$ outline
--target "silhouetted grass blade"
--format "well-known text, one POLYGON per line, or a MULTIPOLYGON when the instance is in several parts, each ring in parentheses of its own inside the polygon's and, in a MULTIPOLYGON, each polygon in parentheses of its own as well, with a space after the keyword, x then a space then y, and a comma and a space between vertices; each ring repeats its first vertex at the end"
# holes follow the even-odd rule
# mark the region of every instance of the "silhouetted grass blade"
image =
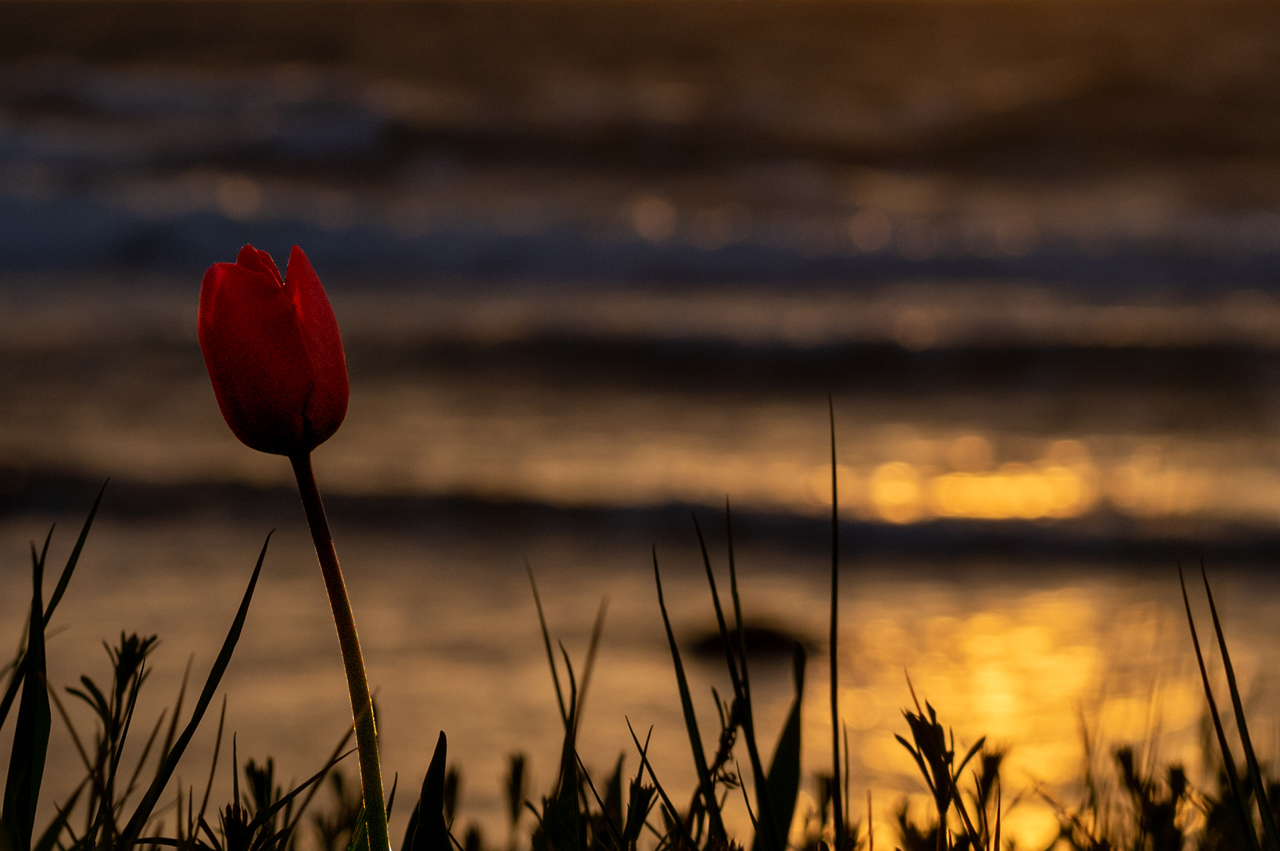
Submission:
MULTIPOLYGON (((800 783, 801 763, 801 712, 806 661, 806 654, 802 645, 797 643, 794 650, 793 671, 795 695, 770 764, 767 780, 768 803, 777 821, 777 847, 785 848, 793 820, 800 783)), ((753 846, 753 851, 766 851, 759 834, 753 846)))
POLYGON ((26 663, 22 681, 22 688, 0 822, 8 845, 14 851, 28 851, 31 847, 37 806, 51 726, 51 717, 46 681, 42 587, 43 572, 48 543, 46 538, 45 549, 37 556, 33 546, 32 595, 26 663))
POLYGON ((836 851, 846 851, 845 818, 841 793, 840 730, 838 699, 838 620, 839 536, 838 475, 833 398, 828 395, 829 409, 832 507, 831 524, 831 574, 829 643, 830 710, 833 740, 833 791, 832 800, 834 824, 834 835, 836 851))
POLYGON ((87 537, 108 484, 109 478, 102 486, 88 514, 65 566, 51 595, 44 613, 44 623, 47 625, 62 598, 74 572, 86 541, 87 537))
MULTIPOLYGON (((4 695, 0 700, 0 729, 4 725, 9 711, 17 695, 18 689, 25 679, 25 669, 28 650, 21 648, 11 667, 12 673, 4 695)), ((37 555, 33 542, 32 547, 33 564, 38 564, 38 568, 42 574, 45 563, 48 549, 54 529, 51 526, 41 550, 37 555)), ((43 636, 43 619, 40 618, 41 634, 43 636)), ((29 639, 30 641, 30 625, 28 625, 29 639)))
POLYGON ((545 647, 552 675, 560 712, 563 723, 567 725, 569 718, 563 695, 544 614, 531 566, 526 560, 526 569, 530 581, 545 647))
MULTIPOLYGON (((72 551, 43 613, 42 625, 48 624, 71 579, 108 482, 104 482, 84 523, 72 551)), ((25 662, 25 653, 21 651, 12 666, 12 676, 0 701, 0 729, 4 724, 22 679, 25 662)), ((43 566, 53 531, 52 526, 44 543, 40 557, 40 561, 43 566)))
POLYGON ((767 786, 767 780, 760 757, 754 727, 746 647, 737 589, 733 550, 731 516, 729 505, 726 499, 726 523, 732 600, 734 604, 735 622, 734 635, 730 636, 704 537, 695 514, 693 519, 712 599, 739 716, 738 722, 743 731, 758 797, 758 804, 767 841, 762 851, 782 851, 776 841, 777 831, 775 818, 763 791, 767 786))
POLYGON ((57 845, 59 838, 67 826, 69 817, 85 787, 82 783, 72 794, 63 807, 57 807, 57 814, 37 841, 32 845, 32 851, 52 851, 57 845))
POLYGON ((123 840, 128 843, 138 839, 171 776, 202 719, 228 665, 242 630, 272 534, 268 534, 235 617, 221 649, 207 678, 190 720, 178 738, 150 786, 143 796, 122 833, 123 840))
POLYGON ((447 738, 443 730, 439 735, 437 744, 423 782, 419 800, 410 815, 402 851, 450 851, 449 833, 444 818, 444 800, 447 748, 447 738))
POLYGON ((723 840, 726 836, 704 750, 683 664, 670 622, 665 603, 655 549, 653 553, 654 572, 659 604, 673 660, 684 718, 699 780, 704 805, 708 815, 712 838, 723 840))
POLYGON ((1259 849, 1252 821, 1246 809, 1234 758, 1227 740, 1219 711, 1208 676, 1203 654, 1189 603, 1183 572, 1179 564, 1179 579, 1193 644, 1204 689, 1230 790, 1242 831, 1249 841, 1251 849, 1259 849))
POLYGON ((621 791, 620 776, 622 759, 620 755, 618 763, 606 786, 606 798, 602 799, 580 757, 577 758, 577 768, 600 809, 601 818, 609 835, 619 848, 623 847, 623 840, 618 826, 621 822, 621 791))
POLYGON ((1257 803, 1267 847, 1273 851, 1280 851, 1280 837, 1278 837, 1274 818, 1269 805, 1269 799, 1251 740, 1242 702, 1237 685, 1236 679, 1214 600, 1203 566, 1201 571, 1219 648, 1221 653, 1239 734, 1244 752, 1249 778, 1257 803))

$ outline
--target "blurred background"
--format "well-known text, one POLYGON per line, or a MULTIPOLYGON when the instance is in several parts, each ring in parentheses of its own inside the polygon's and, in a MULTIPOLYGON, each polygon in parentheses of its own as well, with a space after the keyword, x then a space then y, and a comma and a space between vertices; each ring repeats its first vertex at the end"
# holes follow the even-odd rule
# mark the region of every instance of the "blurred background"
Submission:
MULTIPOLYGON (((580 663, 599 600, 611 600, 582 740, 585 761, 601 772, 631 746, 624 719, 655 729, 654 762, 673 787, 693 778, 652 583, 650 547, 656 545, 678 634, 691 652, 714 625, 689 512, 697 512, 722 572, 728 497, 748 617, 810 647, 805 772, 829 770, 825 667, 830 498, 828 397, 835 411, 843 543, 841 704, 850 728, 854 799, 873 789, 876 833, 893 842, 889 813, 903 794, 923 801, 910 758, 892 738, 910 701, 903 670, 966 746, 983 735, 1008 750, 1006 785, 1075 801, 1089 738, 1144 743, 1202 778, 1200 695, 1175 568, 1209 566, 1265 754, 1275 756, 1274 700, 1263 675, 1278 664, 1280 478, 1280 6, 1251 0, 241 0, 0 2, 0 19, 0 567, 12 589, 26 583, 27 544, 59 522, 52 551, 58 564, 103 479, 113 480, 49 652, 55 682, 108 670, 99 642, 123 630, 160 633, 152 699, 169 699, 190 656, 197 676, 210 665, 266 532, 279 529, 226 691, 241 755, 273 756, 285 776, 310 776, 350 722, 336 645, 287 464, 236 443, 217 412, 193 332, 200 276, 249 241, 283 261, 298 243, 324 279, 344 334, 353 385, 347 424, 315 454, 381 706, 386 771, 416 789, 442 727, 463 774, 461 819, 506 842, 499 780, 508 752, 527 751, 537 790, 553 782, 559 725, 524 564, 537 575, 550 627, 580 663)), ((759 658, 763 738, 771 744, 791 696, 787 654, 759 658)), ((1023 845, 1047 841, 1057 829, 1051 805, 1029 794, 1004 822, 1023 845)), ((704 725, 716 721, 707 685, 727 686, 713 657, 691 669, 704 725)), ((0 627, 18 639, 25 602, 0 599, 0 627)), ((53 777, 74 773, 74 751, 54 733, 53 777)))

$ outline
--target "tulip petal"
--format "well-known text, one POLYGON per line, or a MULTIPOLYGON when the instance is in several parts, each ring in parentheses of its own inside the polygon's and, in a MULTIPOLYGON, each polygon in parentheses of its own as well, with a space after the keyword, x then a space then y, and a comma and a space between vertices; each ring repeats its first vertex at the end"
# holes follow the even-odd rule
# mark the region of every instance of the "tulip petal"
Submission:
POLYGON ((273 260, 267 252, 256 249, 249 243, 242 247, 237 257, 236 265, 246 269, 256 271, 269 276, 280 286, 284 286, 283 280, 273 260))
POLYGON ((259 251, 249 258, 241 251, 245 264, 218 263, 210 267, 203 278, 197 331, 217 400, 227 422, 237 437, 252 448, 283 455, 314 447, 318 442, 303 446, 310 436, 304 413, 315 384, 315 375, 293 301, 270 273, 275 267, 263 270, 259 251))
POLYGON ((295 303, 307 353, 310 358, 315 383, 306 407, 306 418, 310 431, 309 438, 317 445, 330 437, 343 422, 349 400, 349 383, 343 347, 337 322, 329 300, 317 274, 302 250, 294 245, 286 269, 285 287, 295 303))

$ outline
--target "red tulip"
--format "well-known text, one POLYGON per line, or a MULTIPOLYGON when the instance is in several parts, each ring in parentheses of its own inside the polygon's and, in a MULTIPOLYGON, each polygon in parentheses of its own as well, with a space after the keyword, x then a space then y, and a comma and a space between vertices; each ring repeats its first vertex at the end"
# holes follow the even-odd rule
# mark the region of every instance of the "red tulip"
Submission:
POLYGON ((267 253, 244 245, 234 263, 216 263, 205 273, 202 284, 198 320, 198 336, 218 404, 233 433, 249 447, 265 452, 291 456, 308 453, 338 430, 347 409, 349 389, 345 358, 336 318, 318 276, 300 248, 294 245, 284 279, 267 253))

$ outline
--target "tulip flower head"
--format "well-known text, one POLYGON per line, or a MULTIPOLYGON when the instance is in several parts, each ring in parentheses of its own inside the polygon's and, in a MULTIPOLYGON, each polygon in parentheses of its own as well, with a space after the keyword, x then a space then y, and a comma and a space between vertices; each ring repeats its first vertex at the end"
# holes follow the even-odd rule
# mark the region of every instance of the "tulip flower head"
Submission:
POLYGON ((338 430, 346 414, 349 392, 345 357, 336 318, 318 276, 300 248, 294 246, 283 279, 268 253, 244 245, 234 263, 216 263, 207 270, 202 281, 197 333, 219 407, 232 432, 246 445, 263 452, 292 456, 308 453, 338 430))

